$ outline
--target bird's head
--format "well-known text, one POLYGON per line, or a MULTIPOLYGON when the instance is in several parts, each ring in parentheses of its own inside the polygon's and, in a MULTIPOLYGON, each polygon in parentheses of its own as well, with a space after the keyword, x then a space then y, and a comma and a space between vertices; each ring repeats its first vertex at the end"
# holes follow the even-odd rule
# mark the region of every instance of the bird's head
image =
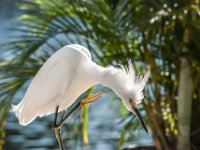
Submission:
POLYGON ((140 75, 136 76, 135 73, 133 66, 131 62, 132 61, 128 61, 128 66, 119 66, 121 67, 115 70, 116 79, 117 77, 116 87, 118 87, 115 92, 121 99, 126 108, 137 116, 141 124, 147 133, 148 133, 148 131, 144 121, 139 112, 137 108, 137 104, 139 104, 142 100, 144 98, 143 91, 144 88, 150 75, 150 74, 148 71, 146 75, 142 76, 140 75))

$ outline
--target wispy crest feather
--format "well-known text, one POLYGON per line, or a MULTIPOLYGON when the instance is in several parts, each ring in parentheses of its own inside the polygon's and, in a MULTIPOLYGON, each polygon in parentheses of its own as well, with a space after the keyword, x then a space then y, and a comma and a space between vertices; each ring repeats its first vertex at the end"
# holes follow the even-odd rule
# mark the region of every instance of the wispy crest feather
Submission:
POLYGON ((126 85, 123 87, 127 87, 130 92, 134 92, 133 93, 135 97, 135 100, 137 104, 141 102, 141 101, 144 97, 143 92, 143 90, 147 82, 150 75, 150 72, 147 72, 144 76, 135 74, 135 70, 131 61, 132 60, 128 60, 128 65, 126 66, 120 65, 120 68, 116 69, 118 70, 117 73, 118 78, 121 80, 121 84, 122 84, 126 85))

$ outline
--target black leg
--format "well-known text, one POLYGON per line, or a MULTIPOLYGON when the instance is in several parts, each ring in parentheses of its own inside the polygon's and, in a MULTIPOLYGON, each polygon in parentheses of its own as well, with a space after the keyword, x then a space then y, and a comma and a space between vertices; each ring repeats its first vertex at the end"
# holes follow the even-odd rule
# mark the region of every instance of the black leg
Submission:
POLYGON ((63 110, 62 113, 61 118, 61 122, 63 119, 65 114, 65 110, 63 110))
POLYGON ((55 129, 57 126, 57 122, 58 112, 59 106, 56 106, 55 114, 54 121, 54 125, 53 125, 55 129))
POLYGON ((64 116, 64 111, 62 112, 61 121, 60 119, 59 124, 57 120, 58 116, 59 106, 56 106, 55 113, 54 123, 54 127, 56 138, 59 144, 61 150, 64 150, 64 146, 63 141, 61 137, 61 129, 62 125, 67 118, 80 107, 81 102, 80 102, 76 104, 73 109, 68 112, 66 116, 64 116))
MULTIPOLYGON (((55 134, 61 150, 64 150, 64 146, 63 141, 61 137, 61 128, 65 120, 68 119, 69 116, 80 108, 82 108, 81 105, 82 101, 78 101, 80 102, 75 103, 72 109, 68 111, 68 112, 65 117, 65 111, 62 111, 62 113, 61 118, 59 122, 57 121, 59 109, 59 106, 56 106, 55 113, 54 123, 53 127, 54 125, 55 134)), ((96 94, 92 97, 94 99, 89 99, 85 102, 90 103, 94 101, 94 100, 98 99, 103 92, 100 92, 96 94)))
POLYGON ((54 123, 54 127, 56 138, 59 144, 61 150, 64 150, 64 146, 63 141, 61 137, 61 125, 58 125, 57 122, 58 114, 59 106, 56 106, 55 114, 54 123))
POLYGON ((77 103, 76 103, 74 107, 74 108, 71 109, 66 115, 65 117, 64 114, 64 110, 62 113, 61 119, 58 124, 57 117, 58 119, 58 114, 59 106, 56 106, 55 115, 54 122, 54 126, 55 134, 61 150, 64 150, 64 146, 63 141, 61 137, 61 128, 65 120, 68 119, 69 116, 76 111, 81 107, 81 101, 77 103))
POLYGON ((68 119, 69 116, 80 108, 81 101, 77 103, 74 107, 75 108, 71 108, 73 109, 69 111, 66 115, 67 116, 64 116, 61 122, 61 124, 67 119, 68 119))

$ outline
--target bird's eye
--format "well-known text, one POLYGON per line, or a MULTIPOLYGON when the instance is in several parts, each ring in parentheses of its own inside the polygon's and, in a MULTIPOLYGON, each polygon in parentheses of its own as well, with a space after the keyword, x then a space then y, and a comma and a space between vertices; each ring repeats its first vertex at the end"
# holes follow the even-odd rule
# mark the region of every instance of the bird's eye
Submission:
POLYGON ((130 99, 129 98, 129 102, 133 108, 136 108, 136 104, 134 100, 130 99))

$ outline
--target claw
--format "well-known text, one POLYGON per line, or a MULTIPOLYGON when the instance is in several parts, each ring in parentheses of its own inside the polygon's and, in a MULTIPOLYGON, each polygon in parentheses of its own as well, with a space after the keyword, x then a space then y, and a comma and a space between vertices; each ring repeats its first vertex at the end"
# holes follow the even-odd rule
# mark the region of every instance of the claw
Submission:
POLYGON ((86 105, 95 101, 99 99, 104 92, 105 91, 100 91, 102 92, 99 92, 81 101, 80 108, 80 116, 81 118, 83 113, 85 106, 86 108, 86 105))

